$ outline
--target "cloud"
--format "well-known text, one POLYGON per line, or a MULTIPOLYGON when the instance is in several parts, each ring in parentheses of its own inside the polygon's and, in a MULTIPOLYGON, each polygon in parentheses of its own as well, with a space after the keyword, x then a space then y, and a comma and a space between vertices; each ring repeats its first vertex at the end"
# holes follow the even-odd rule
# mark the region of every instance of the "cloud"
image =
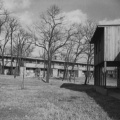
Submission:
POLYGON ((30 12, 26 10, 25 9, 30 7, 31 3, 31 0, 3 0, 3 4, 5 8, 9 11, 12 11, 11 15, 12 15, 18 18, 20 21, 22 25, 22 26, 26 26, 27 25, 28 26, 32 24, 33 20, 32 17, 33 19, 33 14, 30 12))
POLYGON ((17 9, 22 9, 30 7, 31 3, 30 0, 3 0, 4 7, 9 10, 13 11, 17 9))
POLYGON ((84 13, 80 10, 73 10, 75 11, 68 12, 64 12, 63 15, 65 15, 66 19, 67 22, 74 23, 85 23, 85 22, 88 18, 87 14, 84 13))
POLYGON ((114 24, 120 24, 120 19, 109 20, 105 19, 101 21, 99 21, 100 26, 101 25, 105 25, 114 24))
POLYGON ((39 56, 43 54, 43 49, 39 47, 36 46, 33 52, 32 51, 32 56, 35 57, 41 57, 39 56))
POLYGON ((22 26, 24 28, 29 27, 33 25, 34 21, 33 13, 32 13, 28 11, 23 11, 25 12, 13 13, 12 12, 11 16, 16 18, 22 26))
POLYGON ((33 14, 31 12, 27 11, 26 11, 23 13, 18 14, 18 16, 20 20, 21 24, 26 25, 32 25, 33 21, 32 17, 33 19, 33 14))

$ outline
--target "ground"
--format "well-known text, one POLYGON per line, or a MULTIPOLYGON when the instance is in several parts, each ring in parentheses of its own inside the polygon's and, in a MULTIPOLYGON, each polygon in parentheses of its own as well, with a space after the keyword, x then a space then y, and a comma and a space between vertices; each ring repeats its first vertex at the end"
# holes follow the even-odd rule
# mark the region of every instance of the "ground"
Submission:
POLYGON ((101 95, 95 92, 93 88, 93 82, 91 79, 90 84, 90 85, 85 86, 84 84, 83 86, 84 78, 84 77, 79 78, 76 83, 68 83, 68 81, 61 81, 61 79, 52 79, 51 78, 50 83, 45 83, 41 80, 39 80, 36 78, 25 78, 25 82, 24 89, 21 90, 22 78, 18 76, 15 80, 13 76, 1 76, 0 79, 0 120, 120 120, 120 113, 119 115, 120 107, 120 101, 111 97, 101 95))

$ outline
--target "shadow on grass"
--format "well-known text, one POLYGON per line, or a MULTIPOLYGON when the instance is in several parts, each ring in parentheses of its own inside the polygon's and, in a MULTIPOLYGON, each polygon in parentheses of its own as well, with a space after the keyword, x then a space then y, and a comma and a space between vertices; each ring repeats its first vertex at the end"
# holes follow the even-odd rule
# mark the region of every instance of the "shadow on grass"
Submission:
POLYGON ((45 81, 45 78, 41 78, 41 79, 44 83, 48 83, 45 81))
POLYGON ((103 108, 104 111, 107 112, 108 116, 113 120, 120 120, 120 101, 114 98, 107 96, 102 95, 96 92, 93 88, 95 86, 91 85, 76 84, 70 83, 65 83, 63 84, 59 87, 64 88, 65 88, 70 90, 84 92, 88 94, 86 95, 88 95, 95 100, 96 103, 102 108, 103 108))
POLYGON ((63 78, 61 77, 52 77, 53 80, 57 80, 62 81, 63 78))

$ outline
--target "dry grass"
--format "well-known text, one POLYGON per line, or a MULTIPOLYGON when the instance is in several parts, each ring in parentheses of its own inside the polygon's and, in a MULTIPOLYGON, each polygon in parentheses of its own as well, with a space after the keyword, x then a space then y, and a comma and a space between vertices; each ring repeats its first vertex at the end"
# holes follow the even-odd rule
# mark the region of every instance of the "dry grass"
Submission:
POLYGON ((81 81, 77 81, 77 84, 69 83, 54 79, 48 84, 36 79, 37 78, 26 78, 25 81, 25 89, 21 91, 21 87, 22 79, 21 77, 15 79, 11 76, 1 76, 0 81, 0 120, 119 120, 120 118, 119 112, 120 110, 120 101, 119 101, 107 96, 103 96, 97 93, 92 89, 93 85, 86 86, 78 84, 79 83, 83 83, 83 78, 80 78, 81 81))

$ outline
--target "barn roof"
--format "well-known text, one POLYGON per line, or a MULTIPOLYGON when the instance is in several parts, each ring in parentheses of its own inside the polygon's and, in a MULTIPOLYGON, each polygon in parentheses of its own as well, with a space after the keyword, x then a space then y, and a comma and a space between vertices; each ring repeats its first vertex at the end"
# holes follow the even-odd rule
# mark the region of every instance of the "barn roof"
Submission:
POLYGON ((90 42, 92 44, 94 44, 96 41, 101 32, 103 32, 105 27, 118 26, 120 26, 120 24, 109 24, 105 25, 99 25, 97 26, 93 36, 90 42))

